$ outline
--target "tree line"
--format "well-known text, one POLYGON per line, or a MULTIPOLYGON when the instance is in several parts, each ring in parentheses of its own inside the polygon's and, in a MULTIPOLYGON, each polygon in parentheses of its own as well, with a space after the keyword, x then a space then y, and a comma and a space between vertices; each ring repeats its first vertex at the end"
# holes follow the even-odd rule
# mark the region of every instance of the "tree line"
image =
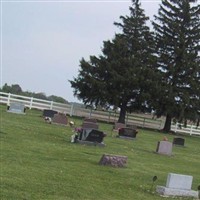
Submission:
POLYGON ((0 89, 1 93, 2 92, 14 94, 25 96, 32 97, 45 100, 58 102, 61 103, 68 103, 64 98, 57 96, 54 95, 46 96, 46 94, 42 92, 36 93, 35 92, 23 91, 19 84, 13 84, 9 86, 6 82, 0 89))
POLYGON ((145 15, 145 11, 142 9, 140 0, 132 0, 132 5, 129 9, 131 14, 124 16, 120 16, 120 22, 114 22, 114 24, 121 29, 121 33, 116 33, 112 40, 103 41, 102 54, 98 56, 91 55, 89 60, 81 59, 78 76, 69 81, 73 89, 74 95, 88 105, 111 107, 120 108, 120 113, 118 122, 125 123, 125 117, 127 112, 133 112, 137 111, 144 112, 154 112, 157 117, 166 116, 166 120, 163 131, 169 132, 171 127, 171 121, 185 122, 188 120, 199 121, 200 115, 200 15, 200 6, 196 0, 162 0, 157 15, 154 15, 154 19, 151 23, 153 28, 152 32, 147 24, 149 17, 145 15))

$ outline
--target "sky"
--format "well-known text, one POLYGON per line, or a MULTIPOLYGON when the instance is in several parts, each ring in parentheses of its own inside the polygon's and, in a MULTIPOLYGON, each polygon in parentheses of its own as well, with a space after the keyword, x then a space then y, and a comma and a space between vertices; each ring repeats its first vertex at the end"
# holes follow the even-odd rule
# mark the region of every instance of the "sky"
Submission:
MULTIPOLYGON (((6 83, 9 85, 19 84, 23 91, 37 92, 43 92, 48 96, 53 95, 60 96, 70 102, 81 102, 73 94, 73 90, 68 80, 73 80, 73 78, 78 76, 78 72, 80 68, 80 62, 81 58, 88 60, 91 55, 97 56, 101 54, 101 49, 103 45, 103 41, 111 40, 115 34, 121 30, 112 23, 122 21, 118 18, 121 16, 130 15, 129 8, 132 5, 130 0, 115 0, 111 1, 107 0, 89 1, 84 0, 80 1, 61 1, 33 0, 29 1, 25 0, 1 0, 1 83, 0 88, 6 83)), ((161 0, 141 0, 142 6, 146 15, 153 19, 153 15, 157 14, 158 8, 161 0)))

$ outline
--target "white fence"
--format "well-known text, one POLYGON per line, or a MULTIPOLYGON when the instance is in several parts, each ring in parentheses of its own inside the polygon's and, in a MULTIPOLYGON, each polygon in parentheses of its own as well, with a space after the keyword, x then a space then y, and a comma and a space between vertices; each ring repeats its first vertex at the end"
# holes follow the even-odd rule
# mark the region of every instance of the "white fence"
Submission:
POLYGON ((177 124, 172 124, 171 126, 171 130, 175 132, 176 133, 184 133, 192 135, 200 135, 200 127, 195 126, 197 125, 192 125, 194 124, 184 126, 184 125, 180 123, 175 123, 177 124))
MULTIPOLYGON (((3 104, 10 105, 11 102, 19 102, 23 103, 26 107, 30 109, 35 108, 40 110, 49 109, 53 110, 70 115, 70 116, 87 117, 95 118, 106 122, 113 123, 117 121, 119 116, 119 112, 93 110, 80 107, 73 104, 67 103, 69 104, 58 103, 53 101, 49 101, 35 98, 18 95, 9 93, 0 92, 0 103, 3 104)), ((152 115, 144 115, 133 113, 135 114, 127 114, 126 117, 126 124, 133 125, 144 128, 149 128, 159 130, 163 128, 165 120, 165 118, 157 119, 153 119, 152 115)), ((193 125, 189 126, 189 124, 186 128, 182 125, 178 124, 174 125, 172 123, 171 129, 172 131, 182 133, 186 133, 192 135, 200 135, 200 127, 196 128, 197 127, 193 125)))

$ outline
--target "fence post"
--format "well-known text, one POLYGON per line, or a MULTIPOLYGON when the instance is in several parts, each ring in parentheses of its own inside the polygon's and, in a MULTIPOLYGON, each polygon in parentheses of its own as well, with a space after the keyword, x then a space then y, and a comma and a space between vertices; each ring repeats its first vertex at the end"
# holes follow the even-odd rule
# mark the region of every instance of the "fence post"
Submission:
POLYGON ((53 101, 51 101, 50 109, 52 110, 53 108, 53 101))
POLYGON ((145 119, 144 117, 143 124, 143 129, 145 125, 145 119))
POLYGON ((191 125, 190 131, 190 135, 192 135, 193 125, 191 125))
POLYGON ((70 117, 74 116, 73 115, 74 105, 74 103, 71 104, 70 113, 70 117))
POLYGON ((31 97, 30 105, 29 107, 31 110, 33 102, 33 97, 31 97))
POLYGON ((8 94, 7 105, 11 105, 10 104, 11 93, 8 94))
POLYGON ((89 118, 91 118, 92 113, 92 109, 91 107, 89 114, 89 118))

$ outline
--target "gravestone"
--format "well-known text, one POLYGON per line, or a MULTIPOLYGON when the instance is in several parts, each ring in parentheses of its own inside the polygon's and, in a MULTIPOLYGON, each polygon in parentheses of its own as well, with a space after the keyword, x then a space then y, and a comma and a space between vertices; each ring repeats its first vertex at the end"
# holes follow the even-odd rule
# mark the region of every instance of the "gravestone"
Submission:
POLYGON ((91 118, 86 118, 85 117, 84 122, 97 123, 97 119, 91 118))
POLYGON ((173 145, 182 146, 184 146, 185 140, 185 139, 178 137, 177 137, 173 139, 173 145))
POLYGON ((44 109, 43 112, 43 117, 48 117, 53 118, 54 114, 57 114, 59 112, 52 110, 48 109, 44 109))
POLYGON ((127 156, 113 155, 104 154, 101 158, 99 162, 100 166, 101 165, 116 167, 125 167, 125 166, 127 162, 127 156))
POLYGON ((56 124, 67 125, 68 121, 68 120, 65 114, 57 113, 59 114, 54 114, 53 118, 52 119, 52 123, 56 124))
POLYGON ((124 123, 120 123, 116 122, 113 127, 113 130, 116 131, 117 131, 121 128, 126 128, 126 125, 124 123))
POLYGON ((158 142, 156 151, 159 155, 160 154, 171 156, 172 154, 172 143, 168 141, 160 141, 161 142, 158 142))
POLYGON ((84 129, 99 129, 99 127, 97 123, 87 122, 83 122, 82 127, 84 129))
POLYGON ((101 131, 94 129, 81 129, 80 133, 78 133, 78 138, 77 142, 80 143, 85 144, 96 145, 105 146, 105 144, 103 142, 103 138, 105 137, 105 133, 101 131))
POLYGON ((20 114, 25 114, 25 108, 24 104, 17 102, 14 102, 10 103, 10 107, 9 105, 7 112, 10 112, 20 114))
POLYGON ((167 179, 166 186, 158 186, 157 185, 156 190, 160 195, 169 196, 176 196, 189 197, 193 197, 198 198, 198 191, 195 191, 191 190, 193 178, 192 176, 179 174, 171 173, 169 173, 167 179))
POLYGON ((136 138, 136 136, 138 132, 138 131, 132 128, 120 128, 118 131, 118 137, 128 139, 132 139, 136 138))

